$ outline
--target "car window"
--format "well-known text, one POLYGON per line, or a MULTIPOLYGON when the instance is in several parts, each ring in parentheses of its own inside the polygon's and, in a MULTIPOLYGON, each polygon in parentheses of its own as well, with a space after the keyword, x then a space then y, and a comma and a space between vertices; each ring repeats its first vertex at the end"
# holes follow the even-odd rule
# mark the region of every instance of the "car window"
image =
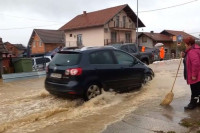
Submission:
POLYGON ((43 58, 45 59, 45 63, 51 62, 50 61, 50 59, 48 58, 43 58))
POLYGON ((136 50, 136 46, 134 45, 128 45, 130 52, 131 53, 136 53, 137 51, 136 50))
POLYGON ((50 59, 45 57, 43 58, 36 58, 36 64, 42 64, 50 62, 50 59))
POLYGON ((60 66, 70 66, 77 65, 79 63, 81 54, 79 53, 57 53, 52 60, 51 63, 52 64, 60 66))
POLYGON ((92 53, 91 53, 89 57, 90 59, 90 64, 114 64, 114 61, 109 51, 100 51, 92 53))
POLYGON ((36 64, 43 64, 44 63, 44 59, 42 58, 37 58, 36 60, 36 64))
POLYGON ((127 46, 122 46, 121 49, 122 50, 126 52, 129 52, 129 50, 127 46))
POLYGON ((114 51, 114 54, 117 60, 118 64, 122 64, 127 65, 134 64, 132 63, 136 62, 136 59, 131 56, 130 55, 120 51, 114 51))

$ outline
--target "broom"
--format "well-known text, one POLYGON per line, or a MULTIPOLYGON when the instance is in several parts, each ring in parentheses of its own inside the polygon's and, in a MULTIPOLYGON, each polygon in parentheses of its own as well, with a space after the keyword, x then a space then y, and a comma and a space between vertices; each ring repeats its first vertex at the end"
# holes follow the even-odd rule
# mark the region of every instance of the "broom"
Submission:
POLYGON ((173 91, 172 93, 175 83, 178 73, 182 60, 182 58, 181 58, 178 68, 175 78, 175 79, 173 83, 173 85, 171 91, 167 94, 163 100, 160 105, 168 105, 172 102, 174 95, 173 91))

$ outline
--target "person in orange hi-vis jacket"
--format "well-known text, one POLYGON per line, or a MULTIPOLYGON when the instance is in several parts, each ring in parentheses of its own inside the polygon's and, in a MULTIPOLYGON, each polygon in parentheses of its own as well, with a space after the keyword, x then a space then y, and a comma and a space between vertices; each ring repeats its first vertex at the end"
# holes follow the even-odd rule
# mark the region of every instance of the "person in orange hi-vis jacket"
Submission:
POLYGON ((165 56, 165 51, 163 47, 161 47, 160 50, 160 60, 163 60, 165 56))
POLYGON ((141 52, 145 52, 145 46, 142 46, 141 52))

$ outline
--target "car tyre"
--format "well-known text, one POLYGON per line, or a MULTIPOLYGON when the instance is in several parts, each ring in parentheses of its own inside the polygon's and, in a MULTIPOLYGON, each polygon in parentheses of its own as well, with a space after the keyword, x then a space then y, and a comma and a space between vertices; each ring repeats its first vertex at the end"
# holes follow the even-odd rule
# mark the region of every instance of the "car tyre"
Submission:
POLYGON ((145 74, 143 83, 145 84, 151 80, 152 80, 152 76, 148 74, 145 74))
POLYGON ((91 83, 87 85, 86 90, 84 96, 84 100, 88 101, 89 100, 101 94, 102 93, 101 88, 101 86, 99 84, 95 83, 91 83))

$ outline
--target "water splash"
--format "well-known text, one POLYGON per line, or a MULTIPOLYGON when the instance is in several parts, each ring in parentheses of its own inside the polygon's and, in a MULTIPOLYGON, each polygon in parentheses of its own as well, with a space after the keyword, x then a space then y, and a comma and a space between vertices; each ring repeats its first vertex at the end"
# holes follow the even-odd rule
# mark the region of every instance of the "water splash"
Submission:
MULTIPOLYGON (((120 120, 127 114, 128 114, 136 109, 148 100, 155 99, 160 102, 162 99, 169 90, 173 82, 176 68, 179 60, 175 60, 173 61, 164 61, 155 63, 150 66, 154 71, 155 75, 154 79, 147 84, 143 86, 140 90, 136 90, 128 93, 123 93, 121 94, 113 92, 103 92, 103 94, 87 102, 80 99, 72 100, 60 98, 51 95, 42 88, 38 88, 38 85, 40 86, 43 85, 43 82, 38 82, 40 83, 29 89, 21 87, 26 83, 21 83, 18 87, 20 90, 15 97, 8 97, 6 101, 5 100, 0 103, 0 115, 1 119, 0 122, 0 131, 15 132, 21 132, 19 133, 27 132, 42 131, 42 129, 46 129, 46 132, 51 130, 51 125, 62 123, 63 121, 70 131, 79 132, 84 129, 85 132, 89 131, 98 132, 103 130, 110 123, 120 120), (78 129, 72 129, 76 124, 83 122, 85 126, 78 129), (95 129, 90 124, 97 125, 95 129)), ((180 86, 176 86, 175 92, 178 93, 175 97, 180 97, 185 93, 180 91, 179 87, 183 87, 182 85, 178 84, 180 86)), ((9 86, 12 87, 17 85, 16 82, 13 86, 10 82, 9 85, 3 84, 7 87, 9 86)), ((177 82, 181 82, 180 78, 182 73, 179 74, 181 75, 177 78, 177 82)), ((6 91, 4 87, 3 92, 7 94, 7 89, 6 91)))

